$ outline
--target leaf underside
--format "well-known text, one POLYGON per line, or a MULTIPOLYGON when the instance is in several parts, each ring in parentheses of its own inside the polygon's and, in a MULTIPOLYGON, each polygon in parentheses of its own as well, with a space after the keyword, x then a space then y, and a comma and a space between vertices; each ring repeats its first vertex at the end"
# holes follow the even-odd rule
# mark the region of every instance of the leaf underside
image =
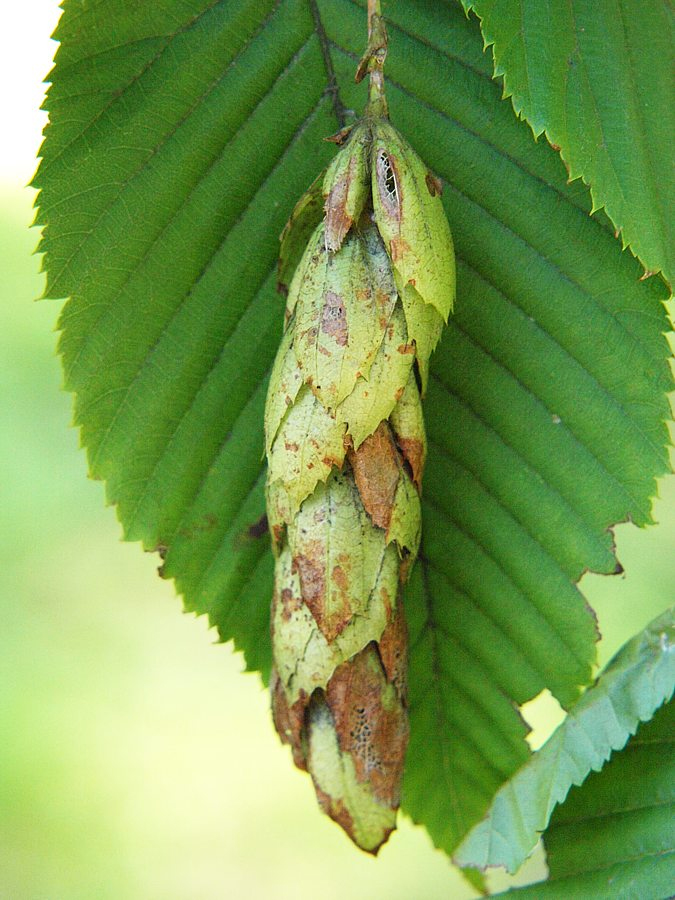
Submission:
MULTIPOLYGON (((595 684, 585 692, 553 735, 497 793, 487 815, 463 840, 454 857, 459 864, 477 866, 483 869, 489 866, 504 866, 513 874, 533 850, 539 837, 546 829, 555 807, 564 800, 571 786, 581 784, 591 770, 599 771, 612 752, 622 748, 641 722, 649 720, 657 709, 672 696, 675 686, 675 606, 653 622, 646 630, 629 641, 607 666, 595 684)), ((566 820, 569 816, 563 809, 557 817, 566 820)))
POLYGON ((601 772, 591 774, 583 785, 572 789, 565 803, 555 811, 545 839, 550 876, 547 881, 508 892, 531 898, 557 898, 561 900, 583 900, 590 897, 599 900, 638 897, 642 900, 661 900, 672 895, 675 871, 675 701, 671 701, 658 711, 651 721, 641 726, 622 752, 615 754, 601 772))
MULTIPOLYGON (((627 518, 646 524, 656 477, 667 470, 668 367, 662 287, 654 281, 639 284, 640 265, 621 251, 604 222, 589 216, 590 202, 582 185, 569 186, 557 155, 516 121, 492 80, 476 20, 468 21, 459 5, 392 0, 387 5, 390 41, 388 94, 392 120, 445 184, 443 197, 458 253, 457 309, 435 354, 426 408, 430 449, 424 488, 424 539, 405 602, 411 635, 410 685, 411 739, 404 789, 404 807, 448 852, 484 813, 497 788, 527 759, 526 728, 515 708, 547 687, 566 706, 592 676, 595 622, 575 584, 585 569, 608 573, 616 569, 610 526, 627 518)), ((365 88, 352 83, 356 61, 363 48, 364 8, 350 0, 135 3, 66 1, 56 37, 61 41, 47 101, 50 118, 37 179, 49 297, 71 296, 62 313, 60 350, 92 476, 106 481, 108 502, 116 504, 126 537, 163 554, 163 576, 174 578, 189 610, 204 614, 265 678, 271 665, 268 627, 273 567, 264 525, 262 417, 267 377, 281 333, 284 300, 275 293, 278 236, 298 197, 330 159, 335 148, 321 140, 342 125, 327 72, 333 68, 345 108, 362 109, 365 88)))
POLYGON ((493 47, 495 76, 504 77, 504 95, 511 97, 515 111, 529 122, 536 137, 543 132, 559 149, 572 178, 582 177, 590 185, 595 208, 604 207, 624 243, 640 258, 649 272, 661 272, 671 285, 675 271, 675 238, 672 227, 672 210, 675 203, 675 181, 668 148, 675 128, 675 98, 672 76, 674 34, 672 9, 666 0, 570 0, 564 3, 541 3, 536 0, 462 0, 466 9, 473 9, 480 18, 485 42, 493 47))

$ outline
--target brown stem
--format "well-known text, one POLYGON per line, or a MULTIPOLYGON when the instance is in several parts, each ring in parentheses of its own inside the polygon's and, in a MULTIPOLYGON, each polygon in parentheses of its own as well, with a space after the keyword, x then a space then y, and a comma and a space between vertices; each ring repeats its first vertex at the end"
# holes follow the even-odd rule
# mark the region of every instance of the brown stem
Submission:
POLYGON ((381 0, 367 0, 368 39, 366 50, 358 66, 355 79, 358 84, 368 72, 369 76, 369 99, 365 111, 367 115, 388 117, 388 109, 385 95, 383 70, 387 52, 387 35, 384 20, 381 14, 381 0))

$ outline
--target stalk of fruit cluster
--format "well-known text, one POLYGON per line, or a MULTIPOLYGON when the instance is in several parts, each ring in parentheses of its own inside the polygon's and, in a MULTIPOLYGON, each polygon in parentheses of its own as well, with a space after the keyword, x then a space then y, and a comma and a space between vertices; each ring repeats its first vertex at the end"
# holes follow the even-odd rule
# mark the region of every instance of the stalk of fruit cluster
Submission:
POLYGON ((276 561, 272 619, 273 658, 272 697, 274 723, 283 741, 290 743, 297 766, 310 771, 321 806, 361 848, 375 853, 395 826, 408 732, 406 689, 407 637, 401 592, 418 550, 421 531, 420 495, 426 448, 421 399, 427 387, 429 357, 453 306, 455 276, 452 240, 440 199, 440 184, 388 120, 382 77, 387 37, 378 9, 369 15, 369 45, 356 77, 370 73, 370 98, 363 119, 338 137, 341 147, 326 172, 299 201, 282 235, 279 282, 287 297, 285 329, 270 380, 265 413, 268 518, 276 561))

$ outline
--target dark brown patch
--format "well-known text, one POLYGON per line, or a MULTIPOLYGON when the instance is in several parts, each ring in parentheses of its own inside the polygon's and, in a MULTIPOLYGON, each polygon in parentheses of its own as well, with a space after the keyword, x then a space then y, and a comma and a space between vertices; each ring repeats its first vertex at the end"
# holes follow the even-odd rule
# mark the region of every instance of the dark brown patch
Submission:
POLYGON ((285 529, 283 524, 275 524, 272 528, 272 538, 274 543, 278 548, 281 544, 284 536, 284 531, 285 529))
POLYGON ((346 310, 341 297, 332 291, 327 291, 324 297, 324 304, 322 313, 321 330, 332 337, 338 345, 343 347, 347 345, 348 339, 348 328, 346 316, 346 310))
POLYGON ((415 354, 415 343, 406 343, 398 346, 397 349, 398 352, 403 355, 408 354, 415 354))
POLYGON ((289 705, 282 682, 274 668, 271 674, 270 684, 273 722, 276 730, 282 742, 291 745, 295 765, 302 770, 307 770, 307 766, 303 747, 302 735, 308 699, 303 691, 295 704, 289 705))
POLYGON ((408 736, 407 714, 401 702, 383 704, 383 694, 388 688, 388 682, 376 646, 373 642, 351 659, 337 668, 327 688, 326 699, 334 719, 337 738, 341 751, 351 754, 358 780, 369 784, 377 801, 393 809, 397 809, 400 802, 400 788, 408 736))
POLYGON ((421 493, 422 479, 425 462, 425 447, 424 442, 416 438, 402 438, 397 435, 397 443, 406 461, 410 467, 413 481, 419 493, 421 493))
POLYGON ((388 423, 382 422, 373 434, 367 438, 356 451, 350 451, 349 460, 353 470, 357 487, 366 511, 374 524, 386 530, 389 526, 396 490, 400 475, 400 463, 388 423))
POLYGON ((297 452, 299 449, 299 445, 295 442, 291 442, 285 441, 284 445, 286 450, 288 451, 297 452))
POLYGON ((407 550, 403 550, 404 554, 399 566, 399 582, 403 585, 407 582, 412 566, 415 560, 413 556, 407 550))
POLYGON ((328 642, 332 642, 342 632, 352 619, 352 612, 350 598, 347 590, 350 582, 350 558, 343 556, 339 558, 337 568, 343 570, 336 575, 335 567, 331 573, 330 581, 327 582, 325 570, 326 546, 322 540, 313 540, 304 542, 301 548, 302 552, 294 557, 292 565, 300 580, 302 600, 312 614, 319 628, 328 642))
POLYGON ((384 631, 378 644, 378 648, 386 676, 389 682, 394 685, 398 696, 403 704, 407 705, 407 657, 408 637, 407 626, 399 595, 399 598, 393 616, 384 631))
POLYGON ((438 178, 429 171, 425 175, 425 182, 430 195, 433 197, 441 196, 443 188, 442 183, 439 178, 438 178))
POLYGON ((268 532, 268 519, 266 514, 263 514, 257 521, 248 527, 247 534, 251 539, 258 539, 263 536, 268 532))
POLYGON ((307 553, 294 556, 292 564, 293 571, 297 573, 300 580, 302 599, 309 608, 320 627, 325 611, 325 601, 326 589, 324 567, 320 562, 324 559, 325 547, 320 541, 309 542, 304 548, 307 553))

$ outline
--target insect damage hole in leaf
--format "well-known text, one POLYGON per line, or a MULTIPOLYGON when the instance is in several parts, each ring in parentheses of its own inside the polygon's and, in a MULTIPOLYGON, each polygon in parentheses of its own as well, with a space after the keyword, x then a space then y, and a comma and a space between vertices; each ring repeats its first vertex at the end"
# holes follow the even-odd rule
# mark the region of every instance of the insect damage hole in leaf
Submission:
POLYGON ((527 741, 531 750, 535 751, 544 743, 555 729, 563 720, 566 714, 559 702, 548 689, 544 689, 535 698, 520 706, 520 713, 531 729, 527 736, 527 741))

